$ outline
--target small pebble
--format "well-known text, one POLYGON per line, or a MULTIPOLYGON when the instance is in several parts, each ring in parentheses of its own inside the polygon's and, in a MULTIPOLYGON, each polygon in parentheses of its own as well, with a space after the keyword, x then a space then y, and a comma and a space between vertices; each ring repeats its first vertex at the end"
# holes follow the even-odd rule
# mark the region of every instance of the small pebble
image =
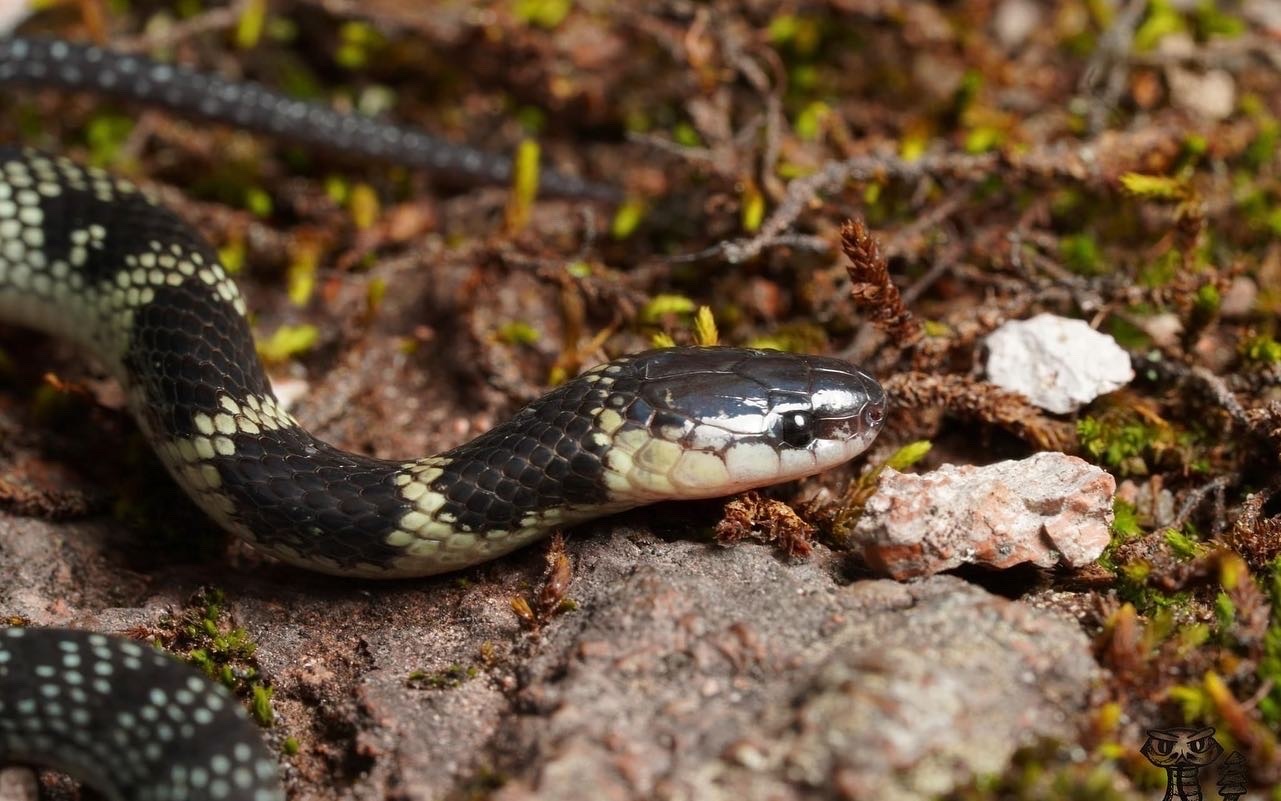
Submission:
POLYGON ((1042 452, 1022 460, 1005 461, 982 467, 947 465, 926 474, 905 474, 887 468, 852 535, 869 567, 900 580, 933 574, 969 563, 1004 569, 1027 562, 1043 567, 1087 565, 1097 559, 1109 542, 1116 482, 1112 475, 1082 459, 1062 453, 1042 452))
POLYGON ((1023 394, 1033 404, 1048 411, 1061 414, 1071 413, 1099 396, 1123 387, 1135 377, 1129 356, 1112 337, 1093 330, 1084 321, 1047 314, 1041 314, 1028 320, 1007 322, 986 338, 988 354, 986 368, 989 380, 1000 387, 1023 394))

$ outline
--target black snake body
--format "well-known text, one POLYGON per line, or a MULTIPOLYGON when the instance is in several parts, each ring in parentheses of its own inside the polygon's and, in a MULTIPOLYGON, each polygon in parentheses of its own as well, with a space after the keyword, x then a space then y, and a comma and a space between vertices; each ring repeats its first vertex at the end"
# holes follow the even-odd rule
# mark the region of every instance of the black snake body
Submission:
MULTIPOLYGON (((391 577, 435 574, 498 557, 563 525, 661 499, 711 497, 807 475, 848 460, 866 448, 880 428, 886 398, 872 377, 837 359, 732 348, 682 348, 652 351, 607 362, 554 390, 473 441, 439 455, 392 462, 339 450, 309 435, 277 402, 255 350, 242 297, 203 237, 128 183, 64 159, 17 148, 0 148, 0 318, 72 339, 89 351, 121 382, 140 427, 176 481, 221 525, 287 562, 338 575, 391 577)), ((114 798, 276 800, 280 786, 260 769, 264 758, 229 701, 155 654, 119 640, 61 630, 0 630, 0 759, 46 763, 93 781, 114 798), (121 721, 175 716, 125 734, 121 721)), ((0 40, 0 79, 95 88, 161 101, 170 107, 289 135, 384 156, 418 154, 419 162, 501 180, 511 165, 384 127, 178 68, 55 41, 0 40)), ((543 187, 592 194, 591 187, 549 173, 543 187)))

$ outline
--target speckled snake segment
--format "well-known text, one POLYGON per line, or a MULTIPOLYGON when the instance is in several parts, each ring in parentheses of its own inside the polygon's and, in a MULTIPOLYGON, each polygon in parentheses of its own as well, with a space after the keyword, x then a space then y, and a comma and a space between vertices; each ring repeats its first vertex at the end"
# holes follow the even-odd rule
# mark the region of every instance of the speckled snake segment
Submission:
POLYGON ((120 638, 72 630, 0 628, 0 763, 21 762, 54 768, 84 781, 116 801, 284 801, 275 761, 236 698, 196 671, 151 648, 120 638))
MULTIPOLYGON (((293 98, 256 83, 229 80, 179 65, 163 63, 141 56, 114 52, 94 45, 40 38, 0 37, 0 84, 19 83, 93 92, 167 108, 186 117, 205 119, 263 133, 307 146, 428 171, 438 177, 468 183, 506 183, 512 179, 512 159, 440 139, 415 129, 293 98)), ((616 188, 546 169, 539 178, 540 193, 615 202, 622 198, 616 188)))

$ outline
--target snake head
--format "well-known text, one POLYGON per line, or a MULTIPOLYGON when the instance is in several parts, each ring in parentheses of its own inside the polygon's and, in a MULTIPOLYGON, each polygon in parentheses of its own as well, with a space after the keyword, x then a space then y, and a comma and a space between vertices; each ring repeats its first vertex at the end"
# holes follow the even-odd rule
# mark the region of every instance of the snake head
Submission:
POLYGON ((616 495, 635 499, 716 497, 807 476, 847 461, 867 449, 882 427, 887 401, 883 388, 868 374, 840 359, 763 350, 721 347, 649 351, 597 369, 612 390, 597 424, 614 438, 605 458, 606 479, 616 495))

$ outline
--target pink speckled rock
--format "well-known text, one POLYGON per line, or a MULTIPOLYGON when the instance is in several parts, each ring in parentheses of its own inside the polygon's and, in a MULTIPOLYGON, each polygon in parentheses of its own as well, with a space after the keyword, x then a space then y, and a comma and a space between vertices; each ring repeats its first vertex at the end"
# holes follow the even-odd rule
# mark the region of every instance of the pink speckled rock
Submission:
POLYGON ((887 468, 853 533, 868 565, 897 579, 926 576, 970 562, 1004 569, 1027 561, 1046 568, 1056 565, 1081 566, 1096 560, 1108 543, 1116 481, 1109 473, 1076 457, 1060 453, 1040 453, 1023 460, 1002 462, 983 467, 946 465, 925 475, 905 474, 887 468))

